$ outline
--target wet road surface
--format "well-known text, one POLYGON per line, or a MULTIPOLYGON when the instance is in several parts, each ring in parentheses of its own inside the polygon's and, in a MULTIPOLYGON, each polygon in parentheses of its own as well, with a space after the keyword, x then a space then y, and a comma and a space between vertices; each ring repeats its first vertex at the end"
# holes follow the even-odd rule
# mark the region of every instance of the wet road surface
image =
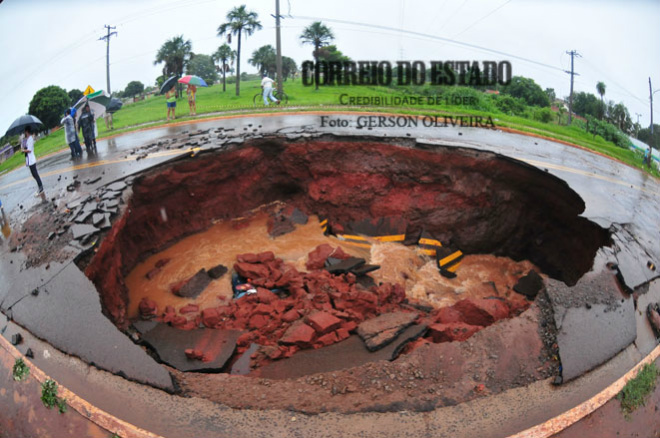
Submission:
MULTIPOLYGON (((452 147, 483 149, 511 157, 548 171, 567 182, 585 201, 586 209, 583 215, 604 227, 624 223, 635 242, 625 243, 635 247, 626 258, 635 268, 647 258, 660 259, 660 228, 660 183, 642 172, 601 156, 555 142, 503 132, 471 128, 357 128, 359 114, 331 116, 347 120, 349 128, 331 128, 323 125, 322 115, 307 114, 264 117, 237 117, 155 129, 120 136, 97 142, 98 154, 92 157, 85 155, 81 162, 71 162, 67 151, 39 160, 38 167, 46 188, 46 198, 62 205, 101 186, 159 163, 190 153, 190 148, 153 152, 140 159, 139 148, 168 136, 200 130, 222 127, 239 140, 244 135, 260 136, 275 133, 293 136, 305 136, 321 133, 382 137, 411 137, 423 142, 452 147), (98 181, 88 184, 84 183, 73 193, 65 189, 75 175, 80 182, 102 176, 98 181)), ((330 414, 313 418, 282 412, 263 414, 268 420, 255 425, 260 413, 227 411, 220 417, 212 411, 218 408, 198 399, 183 411, 178 399, 151 388, 143 388, 114 376, 106 384, 100 376, 97 383, 107 391, 103 399, 79 388, 95 402, 108 407, 108 411, 162 434, 187 434, 191 432, 212 431, 209 436, 237 435, 253 436, 257 433, 282 436, 304 432, 306 436, 355 435, 366 431, 396 436, 468 436, 479 427, 491 426, 492 430, 479 429, 480 436, 501 436, 518 431, 558 413, 588 397, 608 382, 618 377, 643 356, 634 344, 604 366, 560 389, 564 399, 555 400, 548 382, 541 382, 494 397, 426 414, 367 414, 343 417, 330 414), (163 423, 158 422, 157 411, 180 412, 163 423), (140 410, 126 409, 125 396, 142 405, 140 410), (189 418, 198 417, 200 422, 193 425, 185 420, 184 411, 189 418), (517 409, 517 415, 504 414, 507 409, 517 409), (147 393, 135 398, 134 391, 147 393)), ((32 197, 36 186, 26 169, 18 169, 0 177, 0 197, 14 227, 25 220, 30 209, 43 200, 32 197)), ((15 269, 2 265, 3 279, 16 278, 16 283, 0 286, 0 301, 12 309, 16 303, 25 302, 29 291, 55 278, 54 272, 41 271, 27 280, 15 269)), ((23 325, 38 327, 28 308, 22 313, 20 304, 14 310, 26 316, 23 325)), ((649 281, 656 274, 644 273, 639 281, 649 281)), ((90 367, 87 379, 103 372, 90 367)), ((6 244, 2 250, 3 264, 12 257, 6 253, 6 244)), ((39 331, 46 333, 58 325, 47 325, 39 331)), ((70 343, 77 343, 76 333, 71 333, 70 343)), ((96 318, 105 318, 96 310, 96 318)), ((70 384, 80 386, 73 378, 70 384)), ((628 317, 623 324, 631 324, 628 317)))

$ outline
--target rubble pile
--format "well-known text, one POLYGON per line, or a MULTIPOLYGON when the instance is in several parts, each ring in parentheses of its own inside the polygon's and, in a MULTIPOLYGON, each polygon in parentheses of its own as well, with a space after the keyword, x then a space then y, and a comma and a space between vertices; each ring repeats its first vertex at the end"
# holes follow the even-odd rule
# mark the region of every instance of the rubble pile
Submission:
MULTIPOLYGON (((152 319, 182 330, 208 329, 244 331, 236 341, 238 357, 256 343, 261 347, 252 356, 251 368, 257 368, 271 361, 290 357, 300 350, 323 348, 347 339, 354 334, 358 334, 369 351, 376 351, 390 344, 411 325, 418 326, 415 337, 427 334, 420 343, 462 341, 487 326, 521 312, 529 306, 510 303, 503 299, 461 300, 453 306, 436 310, 409 302, 402 286, 388 283, 364 287, 352 272, 332 274, 332 260, 351 260, 351 255, 324 243, 309 253, 306 265, 308 272, 300 272, 292 264, 286 263, 272 252, 239 254, 233 268, 235 273, 248 282, 254 291, 218 306, 199 310, 198 306, 189 304, 177 309, 169 305, 159 311, 157 303, 145 297, 139 304, 141 319, 152 319)), ((201 271, 190 280, 174 285, 172 292, 177 293, 188 284, 200 282, 194 278, 207 275, 206 271, 201 271)), ((187 357, 204 357, 204 350, 199 350, 187 357)))

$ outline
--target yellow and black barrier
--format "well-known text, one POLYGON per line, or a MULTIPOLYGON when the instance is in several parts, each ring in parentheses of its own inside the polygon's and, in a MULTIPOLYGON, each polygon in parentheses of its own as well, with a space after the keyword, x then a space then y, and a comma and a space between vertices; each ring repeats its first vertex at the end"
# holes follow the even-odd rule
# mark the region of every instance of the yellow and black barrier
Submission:
MULTIPOLYGON (((456 271, 465 255, 460 251, 447 246, 443 246, 439 240, 427 237, 420 237, 416 245, 425 255, 436 258, 437 266, 441 274, 447 278, 452 278, 456 277, 456 271)), ((380 242, 392 242, 403 243, 406 239, 406 234, 375 236, 365 236, 353 234, 343 234, 333 233, 329 226, 327 217, 319 222, 324 235, 332 235, 347 245, 362 248, 370 248, 374 240, 380 242)))

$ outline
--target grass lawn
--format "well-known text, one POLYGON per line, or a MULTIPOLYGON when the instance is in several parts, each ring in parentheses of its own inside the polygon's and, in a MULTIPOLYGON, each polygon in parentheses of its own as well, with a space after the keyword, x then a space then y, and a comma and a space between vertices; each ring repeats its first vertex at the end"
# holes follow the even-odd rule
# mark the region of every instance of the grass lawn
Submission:
MULTIPOLYGON (((327 110, 386 112, 406 114, 427 114, 491 116, 496 125, 515 129, 569 142, 611 156, 635 167, 642 168, 641 157, 632 150, 620 148, 598 136, 594 136, 574 126, 558 125, 554 120, 549 124, 527 118, 504 114, 495 107, 488 96, 473 89, 453 90, 454 96, 464 91, 466 96, 477 96, 477 103, 470 105, 416 105, 407 107, 397 106, 346 106, 340 104, 340 95, 345 94, 350 96, 375 97, 433 96, 444 91, 440 88, 426 87, 395 88, 372 86, 351 87, 347 86, 320 87, 317 91, 312 87, 305 87, 300 80, 286 82, 284 89, 289 98, 288 106, 271 106, 267 108, 261 103, 253 105, 253 97, 261 91, 259 80, 241 82, 241 96, 235 96, 235 84, 227 84, 226 92, 222 92, 222 83, 207 88, 199 87, 197 94, 197 119, 236 111, 242 113, 327 110)), ((99 138, 135 130, 145 127, 167 124, 165 96, 151 96, 144 100, 127 104, 119 111, 114 114, 114 130, 108 131, 100 118, 97 122, 99 138)), ((37 141, 35 148, 38 157, 69 148, 65 143, 63 130, 59 130, 37 141)), ((177 121, 191 120, 185 92, 177 101, 177 121)), ((24 164, 23 154, 17 154, 0 165, 0 172, 13 169, 24 164)), ((650 173, 660 176, 655 169, 650 173)))

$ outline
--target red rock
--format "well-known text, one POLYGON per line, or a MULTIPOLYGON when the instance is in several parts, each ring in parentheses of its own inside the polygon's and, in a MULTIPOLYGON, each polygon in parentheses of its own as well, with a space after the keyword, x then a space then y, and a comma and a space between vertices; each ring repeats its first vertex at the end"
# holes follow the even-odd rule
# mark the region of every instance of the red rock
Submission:
POLYGON ((282 321, 290 323, 300 318, 300 315, 297 309, 291 309, 282 315, 282 321))
POLYGON ((340 328, 335 332, 337 335, 338 341, 341 341, 346 339, 350 337, 350 335, 349 331, 344 328, 340 328))
POLYGON ((344 252, 342 248, 338 246, 330 255, 331 257, 344 260, 352 257, 351 255, 344 252))
POLYGON ((199 306, 194 304, 189 304, 179 309, 179 313, 181 314, 185 314, 197 312, 199 310, 199 306))
POLYGON ((182 316, 174 316, 171 320, 171 325, 175 327, 184 325, 188 322, 186 318, 182 316))
POLYGON ((178 295, 179 292, 182 287, 187 283, 189 279, 188 278, 171 284, 169 288, 171 293, 178 295))
POLYGON ((318 338, 316 342, 314 343, 314 347, 323 347, 331 345, 339 341, 339 338, 336 332, 332 331, 318 338))
POLYGON ((345 331, 350 332, 356 329, 357 327, 357 323, 354 321, 343 321, 341 325, 341 328, 347 330, 345 331))
POLYGON ((481 298, 479 299, 467 299, 459 301, 453 306, 455 310, 461 313, 463 322, 467 324, 482 326, 487 326, 499 320, 509 316, 509 308, 507 304, 501 300, 497 299, 491 299, 481 298))
POLYGON ((275 259, 274 253, 271 251, 266 251, 268 252, 263 252, 256 255, 258 262, 265 263, 272 261, 276 260, 275 259))
POLYGON ((149 280, 150 280, 156 276, 161 270, 162 269, 157 267, 152 269, 144 276, 148 279, 149 280))
POLYGON ((210 328, 214 327, 221 322, 221 317, 217 309, 213 308, 209 308, 202 311, 202 321, 205 326, 210 328))
POLYGON ((157 316, 158 311, 158 307, 156 302, 145 297, 139 302, 139 312, 142 319, 150 319, 157 316))
POLYGON ((164 259, 161 259, 156 262, 155 265, 156 268, 161 268, 168 264, 170 261, 169 257, 164 259))
POLYGON ((329 313, 325 312, 318 312, 310 315, 306 318, 306 323, 308 324, 321 335, 331 332, 340 327, 343 321, 329 313))
POLYGON ((258 258, 256 254, 248 253, 243 254, 237 255, 237 261, 241 263, 256 263, 258 262, 258 258))
POLYGON ((314 340, 316 335, 316 331, 312 327, 299 321, 301 323, 294 324, 288 329, 280 340, 281 343, 287 345, 295 345, 304 348, 310 346, 314 340))
POLYGON ((436 313, 435 311, 435 316, 434 321, 441 323, 453 323, 462 321, 462 317, 461 313, 452 306, 446 307, 440 308, 436 313))
POLYGON ((270 272, 267 266, 260 264, 243 263, 239 262, 239 263, 234 264, 234 270, 240 275, 245 278, 250 279, 265 279, 269 277, 270 272))
POLYGON ((249 319, 248 324, 249 328, 258 330, 264 327, 269 321, 269 319, 265 316, 261 314, 255 314, 249 319))
POLYGON ((253 312, 251 313, 253 314, 270 315, 274 313, 274 308, 270 305, 262 303, 260 303, 255 307, 253 312))
POLYGON ((321 244, 316 247, 313 251, 308 254, 308 260, 306 264, 306 268, 311 271, 312 270, 319 270, 324 268, 326 259, 336 250, 330 245, 328 244, 321 244))
POLYGON ((240 347, 245 347, 252 343, 253 339, 253 334, 252 332, 248 332, 243 334, 237 339, 237 345, 240 347))
POLYGON ((376 292, 378 294, 379 300, 381 304, 388 303, 398 304, 402 302, 406 299, 405 291, 403 287, 398 284, 385 283, 377 287, 376 292))
POLYGON ((428 335, 435 343, 459 341, 464 341, 483 328, 482 326, 476 326, 460 322, 456 323, 451 323, 445 324, 439 323, 429 326, 428 335))

